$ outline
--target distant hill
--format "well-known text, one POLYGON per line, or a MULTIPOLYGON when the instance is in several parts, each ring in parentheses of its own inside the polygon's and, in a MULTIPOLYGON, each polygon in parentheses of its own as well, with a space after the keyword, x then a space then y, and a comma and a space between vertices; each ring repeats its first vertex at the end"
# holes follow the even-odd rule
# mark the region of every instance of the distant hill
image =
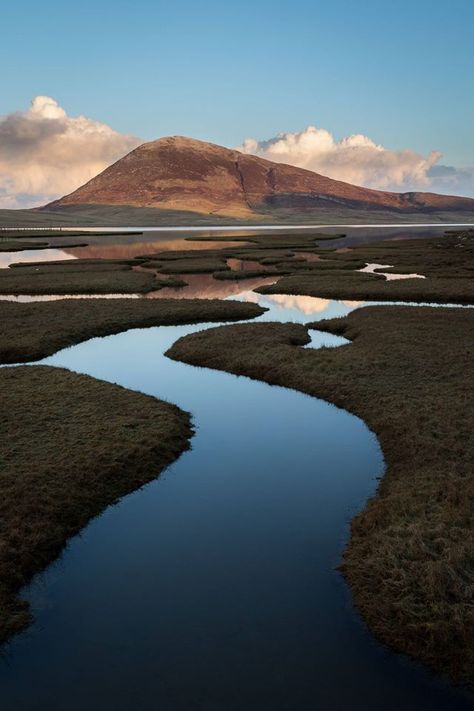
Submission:
POLYGON ((146 222, 154 215, 179 213, 181 219, 188 212, 193 221, 207 217, 221 218, 226 217, 248 221, 263 221, 265 217, 289 219, 327 217, 333 215, 341 218, 368 211, 379 217, 385 214, 399 219, 416 216, 445 215, 455 213, 471 220, 474 216, 474 199, 418 192, 398 193, 373 190, 334 180, 311 171, 245 154, 209 143, 182 137, 168 137, 141 145, 74 192, 41 208, 42 212, 98 215, 101 211, 113 215, 120 208, 129 208, 137 225, 141 208, 146 208, 146 222))

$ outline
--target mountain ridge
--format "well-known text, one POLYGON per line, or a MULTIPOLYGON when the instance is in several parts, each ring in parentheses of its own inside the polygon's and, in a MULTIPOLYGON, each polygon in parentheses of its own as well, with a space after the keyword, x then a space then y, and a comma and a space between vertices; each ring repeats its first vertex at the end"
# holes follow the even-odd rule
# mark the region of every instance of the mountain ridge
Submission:
POLYGON ((170 136, 142 144, 73 192, 41 208, 45 212, 86 205, 121 206, 187 211, 201 214, 245 218, 277 211, 307 213, 315 213, 322 208, 364 208, 368 210, 387 210, 398 214, 418 212, 455 211, 474 213, 474 199, 433 193, 412 191, 404 193, 375 190, 336 180, 305 169, 268 160, 214 144, 181 136, 170 136))

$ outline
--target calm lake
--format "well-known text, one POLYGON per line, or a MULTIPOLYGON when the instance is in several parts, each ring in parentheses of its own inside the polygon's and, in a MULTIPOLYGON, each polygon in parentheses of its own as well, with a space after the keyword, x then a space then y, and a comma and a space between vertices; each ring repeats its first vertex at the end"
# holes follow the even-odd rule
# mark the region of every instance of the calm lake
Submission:
MULTIPOLYGON (((169 360, 163 354, 178 337, 216 324, 134 330, 80 344, 43 361, 167 399, 192 413, 196 432, 190 449, 158 479, 108 509, 71 542, 61 558, 35 579, 25 592, 35 614, 35 624, 11 642, 0 661, 1 711, 109 709, 225 711, 340 711, 347 709, 396 711, 471 710, 473 700, 405 658, 388 651, 372 638, 354 611, 348 589, 337 570, 348 534, 348 522, 374 491, 385 466, 377 440, 361 420, 325 402, 294 391, 169 360)), ((269 309, 260 320, 307 322, 346 314, 361 304, 298 296, 258 295, 241 282, 231 297, 258 302, 269 309)), ((311 347, 340 346, 345 340, 314 330, 311 347)))

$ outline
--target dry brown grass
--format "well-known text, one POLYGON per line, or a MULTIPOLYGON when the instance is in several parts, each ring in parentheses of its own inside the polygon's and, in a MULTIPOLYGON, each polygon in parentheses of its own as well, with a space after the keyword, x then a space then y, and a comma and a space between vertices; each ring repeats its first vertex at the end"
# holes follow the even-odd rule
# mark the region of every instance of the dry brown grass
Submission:
POLYGON ((322 271, 300 272, 296 275, 285 276, 274 284, 258 287, 254 290, 263 294, 289 294, 313 296, 323 298, 346 299, 364 301, 404 301, 422 303, 444 303, 467 304, 474 303, 474 279, 457 278, 413 279, 394 281, 386 281, 382 276, 356 272, 342 269, 322 271))
POLYGON ((48 243, 44 242, 30 242, 17 240, 7 239, 0 239, 0 252, 19 251, 37 249, 44 249, 48 247, 48 243))
POLYGON ((292 269, 293 273, 272 284, 256 289, 261 293, 276 293, 306 295, 327 298, 340 298, 361 300, 430 302, 467 304, 474 303, 474 231, 464 231, 430 239, 390 241, 356 247, 345 253, 331 253, 327 259, 305 265, 300 263, 292 267, 291 263, 283 261, 275 264, 275 268, 292 269), (427 279, 412 279, 396 281, 387 281, 382 277, 356 272, 367 263, 392 264, 394 269, 383 269, 382 271, 397 273, 420 273, 427 279))
POLYGON ((262 277, 266 278, 273 275, 276 277, 285 273, 281 270, 265 269, 242 269, 238 270, 218 271, 213 274, 214 279, 225 281, 235 281, 262 277))
MULTIPOLYGON (((45 366, 0 369, 0 392, 2 403, 0 414, 0 642, 27 625, 31 619, 28 606, 18 598, 18 591, 30 578, 58 555, 66 541, 106 506, 155 477, 187 447, 191 433, 188 415, 172 405, 84 376, 45 366)), ((249 318, 260 314, 263 309, 253 304, 205 300, 150 301, 138 300, 102 300, 80 301, 65 300, 56 302, 23 304, 0 302, 0 361, 10 363, 40 358, 61 348, 94 336, 111 334, 130 328, 217 320, 249 318)))
POLYGON ((344 570, 358 607, 373 632, 386 643, 403 652, 419 658, 432 667, 456 679, 474 683, 474 421, 474 318, 471 310, 398 307, 371 307, 352 312, 347 318, 313 324, 352 339, 352 344, 334 349, 311 350, 295 347, 308 342, 307 328, 294 324, 245 324, 212 329, 180 339, 169 351, 169 356, 192 364, 217 368, 297 389, 332 402, 362 417, 379 438, 386 460, 386 472, 378 491, 352 523, 352 535, 344 556, 344 570))
POLYGON ((156 268, 161 274, 184 274, 207 273, 222 270, 227 270, 228 268, 225 262, 224 258, 213 258, 205 254, 203 257, 191 257, 187 256, 179 259, 165 259, 161 260, 160 256, 143 264, 148 268, 156 268))
POLYGON ((23 304, 0 301, 0 362, 7 363, 25 362, 42 358, 52 354, 61 348, 67 347, 92 337, 110 335, 132 328, 140 328, 187 323, 218 321, 233 321, 256 317, 265 311, 257 305, 238 302, 202 299, 174 299, 147 300, 120 299, 64 300, 23 304))
POLYGON ((396 273, 410 273, 419 272, 431 278, 474 278, 474 230, 468 231, 448 232, 443 236, 424 239, 387 241, 356 247, 350 252, 336 254, 334 258, 339 262, 344 262, 349 265, 355 260, 367 262, 389 264, 395 265, 393 270, 384 270, 396 273))
POLYGON ((19 262, 10 264, 8 268, 21 270, 20 274, 35 274, 38 270, 42 273, 53 273, 77 271, 83 272, 88 271, 101 271, 118 270, 127 271, 132 266, 141 266, 141 261, 130 259, 89 259, 82 259, 57 260, 37 262, 19 262))
POLYGON ((101 263, 78 260, 69 260, 55 263, 28 265, 12 269, 0 270, 0 294, 64 294, 87 293, 95 294, 108 293, 144 293, 158 288, 153 272, 132 271, 132 267, 124 263, 112 264, 108 262, 101 263))
POLYGON ((32 576, 59 555, 67 540, 108 505, 154 478, 186 448, 192 433, 188 415, 173 405, 85 376, 46 366, 22 367, 0 369, 0 390, 2 401, 0 419, 0 642, 29 624, 31 617, 27 603, 18 598, 19 590, 32 576))
MULTIPOLYGON (((242 239, 250 239, 253 244, 240 247, 204 250, 192 258, 186 251, 158 254, 148 263, 162 273, 212 273, 216 279, 242 279, 268 275, 264 268, 270 266, 274 275, 285 275, 274 284, 258 287, 256 291, 267 294, 277 293, 376 301, 402 301, 452 303, 474 303, 474 231, 465 231, 427 239, 388 241, 356 247, 347 252, 337 252, 317 245, 318 240, 341 236, 315 235, 259 235, 250 237, 242 235, 242 239), (390 264, 394 267, 385 271, 423 274, 429 278, 395 281, 386 281, 383 276, 357 272, 368 262, 390 264), (255 261, 262 265, 262 272, 255 268, 246 274, 227 270, 226 261, 229 257, 255 261), (307 260, 313 253, 321 258, 317 261, 307 260)), ((220 238, 223 243, 230 238, 220 238)))

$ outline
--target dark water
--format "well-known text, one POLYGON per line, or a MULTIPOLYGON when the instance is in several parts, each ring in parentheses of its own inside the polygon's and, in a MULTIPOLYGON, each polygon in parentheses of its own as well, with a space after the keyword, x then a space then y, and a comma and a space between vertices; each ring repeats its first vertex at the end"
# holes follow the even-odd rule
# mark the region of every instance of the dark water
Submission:
MULTIPOLYGON (((471 709, 470 701, 413 664, 385 650, 369 636, 352 609, 348 591, 336 570, 347 535, 348 522, 373 491, 384 466, 378 443, 362 421, 330 405, 297 392, 206 369, 200 369, 166 359, 162 353, 180 336, 207 325, 135 330, 105 339, 95 339, 63 351, 46 361, 170 400, 192 413, 197 432, 188 451, 157 480, 108 509, 71 542, 61 559, 36 578, 27 592, 37 621, 28 631, 14 639, 0 665, 1 711, 51 710, 176 711, 192 709, 207 711, 373 710, 471 709)), ((347 313, 355 304, 314 299, 301 301, 262 297, 271 309, 264 319, 305 321, 347 313)), ((331 346, 340 342, 325 334, 321 338, 331 346)), ((316 332, 314 346, 322 345, 316 332)))

